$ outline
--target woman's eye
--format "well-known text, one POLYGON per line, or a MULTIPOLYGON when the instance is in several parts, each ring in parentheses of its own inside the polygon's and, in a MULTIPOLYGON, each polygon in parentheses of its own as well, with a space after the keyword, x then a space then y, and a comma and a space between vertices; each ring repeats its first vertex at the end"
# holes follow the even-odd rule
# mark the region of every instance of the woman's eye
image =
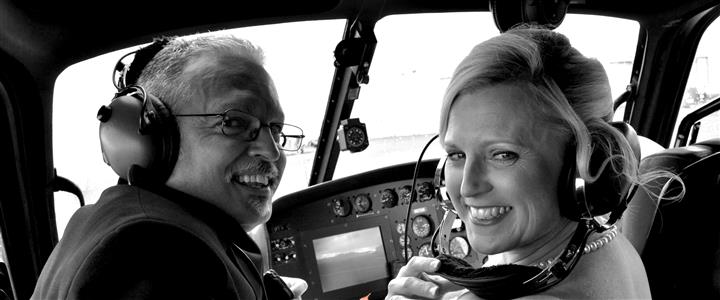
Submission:
POLYGON ((448 159, 451 161, 457 161, 465 158, 465 154, 455 152, 457 153, 448 153, 448 159))
POLYGON ((516 153, 507 151, 500 151, 492 154, 492 160, 497 161, 503 163, 513 163, 518 159, 518 155, 516 153))

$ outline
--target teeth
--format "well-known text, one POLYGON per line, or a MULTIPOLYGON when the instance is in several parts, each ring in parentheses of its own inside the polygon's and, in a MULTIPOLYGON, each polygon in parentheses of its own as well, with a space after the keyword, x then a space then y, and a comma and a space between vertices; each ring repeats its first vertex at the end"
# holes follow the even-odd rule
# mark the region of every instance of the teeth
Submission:
POLYGON ((490 220, 496 218, 505 214, 512 210, 512 207, 508 206, 495 206, 491 207, 484 207, 480 208, 476 207, 469 207, 470 215, 473 218, 481 220, 490 220))
POLYGON ((270 178, 271 177, 264 175, 256 174, 254 175, 235 175, 234 174, 233 179, 239 182, 239 183, 254 184, 268 185, 270 178))

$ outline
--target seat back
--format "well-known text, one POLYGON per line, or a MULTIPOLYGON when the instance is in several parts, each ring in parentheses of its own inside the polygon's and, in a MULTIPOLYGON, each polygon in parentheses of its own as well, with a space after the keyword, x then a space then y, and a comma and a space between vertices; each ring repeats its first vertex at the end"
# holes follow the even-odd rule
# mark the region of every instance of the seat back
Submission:
MULTIPOLYGON (((720 139, 714 139, 684 147, 668 149, 641 159, 640 172, 649 172, 655 170, 669 170, 679 175, 685 184, 685 196, 679 201, 660 201, 658 206, 656 197, 640 189, 630 203, 627 212, 623 219, 623 230, 641 255, 647 272, 653 298, 666 299, 684 298, 688 295, 698 296, 703 299, 720 299, 720 139)), ((653 183, 651 191, 659 195, 668 179, 662 179, 653 183)), ((666 190, 668 195, 677 195, 679 184, 671 182, 666 190)))

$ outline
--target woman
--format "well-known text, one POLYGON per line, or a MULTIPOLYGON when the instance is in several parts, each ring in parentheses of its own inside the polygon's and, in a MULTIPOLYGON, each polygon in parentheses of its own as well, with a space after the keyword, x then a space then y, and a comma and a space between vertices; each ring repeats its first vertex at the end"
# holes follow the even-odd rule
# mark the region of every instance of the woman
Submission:
MULTIPOLYGON (((637 176, 637 160, 623 134, 608 124, 613 115, 612 100, 608 81, 602 65, 598 61, 582 56, 563 35, 547 29, 526 26, 510 30, 475 47, 457 68, 446 92, 441 113, 440 141, 449 156, 444 167, 448 194, 458 215, 465 224, 468 238, 474 251, 488 255, 481 269, 494 266, 536 266, 538 270, 553 264, 566 248, 577 229, 579 220, 563 209, 573 198, 564 192, 566 167, 571 166, 577 171, 572 172, 589 184, 609 175, 629 183, 641 184, 646 181, 637 176), (596 164, 596 156, 607 158, 596 164)), ((592 233, 587 239, 587 249, 567 276, 552 286, 528 297, 587 299, 650 298, 649 286, 641 259, 628 240, 614 228, 601 233, 592 233)), ((387 299, 425 298, 440 299, 478 299, 477 293, 455 284, 436 274, 441 266, 440 259, 414 257, 389 284, 387 299)))

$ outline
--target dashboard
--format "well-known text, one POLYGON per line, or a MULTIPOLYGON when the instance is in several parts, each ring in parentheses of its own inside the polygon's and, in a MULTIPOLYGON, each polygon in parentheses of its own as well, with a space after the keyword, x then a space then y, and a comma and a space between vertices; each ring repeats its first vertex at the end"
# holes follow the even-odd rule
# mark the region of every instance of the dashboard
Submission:
MULTIPOLYGON (((267 224, 270 266, 282 276, 299 277, 307 280, 308 288, 303 299, 359 299, 369 295, 385 297, 388 283, 406 262, 406 257, 421 256, 433 257, 432 237, 442 219, 444 212, 435 194, 433 179, 438 159, 424 161, 418 165, 418 175, 413 186, 414 163, 401 164, 323 183, 278 199, 274 203, 272 217, 267 224), (416 191, 415 200, 411 203, 412 188, 416 191)), ((461 221, 456 220, 453 224, 449 240, 449 250, 451 254, 469 261, 477 261, 478 257, 469 247, 461 221)))

